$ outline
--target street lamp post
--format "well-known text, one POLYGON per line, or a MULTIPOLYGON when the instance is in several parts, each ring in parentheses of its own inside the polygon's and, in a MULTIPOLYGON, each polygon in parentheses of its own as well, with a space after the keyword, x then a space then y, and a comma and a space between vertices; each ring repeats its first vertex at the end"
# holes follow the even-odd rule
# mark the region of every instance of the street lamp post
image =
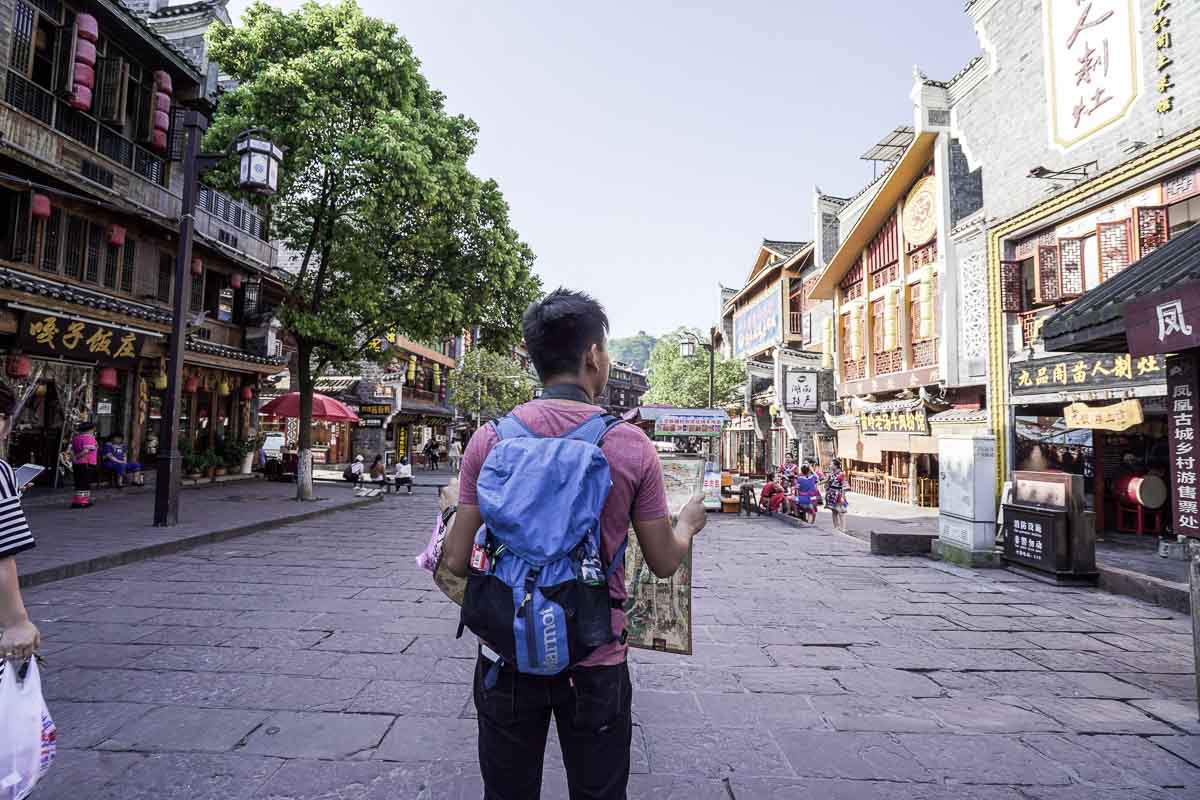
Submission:
POLYGON ((695 357, 697 346, 707 350, 709 355, 709 375, 708 408, 715 408, 715 348, 712 342, 705 343, 700 338, 690 331, 685 331, 679 345, 681 358, 689 359, 695 357))
POLYGON ((178 523, 179 487, 181 456, 179 449, 179 418, 186 331, 185 306, 190 290, 195 208, 201 176, 236 151, 240 158, 239 189, 256 194, 269 195, 276 191, 282 151, 254 129, 241 133, 223 154, 200 154, 200 144, 208 122, 198 111, 188 110, 182 123, 187 133, 183 156, 184 176, 178 247, 176 253, 172 311, 172 327, 168 353, 167 375, 168 381, 163 406, 155 496, 154 525, 172 526, 178 523))

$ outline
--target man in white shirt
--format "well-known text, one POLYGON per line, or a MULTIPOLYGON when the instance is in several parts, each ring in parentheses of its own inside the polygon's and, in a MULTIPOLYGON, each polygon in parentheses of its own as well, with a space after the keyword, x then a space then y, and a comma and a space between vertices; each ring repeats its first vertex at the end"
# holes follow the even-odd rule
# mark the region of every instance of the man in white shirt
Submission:
POLYGON ((398 494, 400 486, 406 486, 408 495, 412 495, 412 467, 407 458, 402 456, 395 465, 393 476, 389 486, 398 494))

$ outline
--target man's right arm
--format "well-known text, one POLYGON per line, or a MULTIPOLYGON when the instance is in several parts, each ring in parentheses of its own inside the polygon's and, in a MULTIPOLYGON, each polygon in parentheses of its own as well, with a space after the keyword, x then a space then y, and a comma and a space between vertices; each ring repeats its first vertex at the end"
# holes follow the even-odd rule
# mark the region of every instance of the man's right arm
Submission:
POLYGON ((657 577, 664 578, 674 574, 688 553, 692 538, 702 530, 706 522, 706 514, 703 504, 703 494, 696 495, 681 509, 675 525, 671 524, 661 464, 655 448, 649 440, 642 437, 642 454, 641 477, 633 503, 633 527, 647 564, 657 577))

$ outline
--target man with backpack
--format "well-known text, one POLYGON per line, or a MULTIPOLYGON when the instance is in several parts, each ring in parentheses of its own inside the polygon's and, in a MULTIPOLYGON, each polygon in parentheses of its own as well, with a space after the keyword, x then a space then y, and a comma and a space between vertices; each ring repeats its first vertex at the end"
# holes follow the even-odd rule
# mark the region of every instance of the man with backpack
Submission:
POLYGON ((468 579, 461 623, 482 640, 473 685, 479 725, 479 759, 487 800, 536 800, 540 795, 544 752, 552 714, 555 718, 572 800, 624 800, 628 781, 632 732, 631 687, 624 641, 624 551, 631 521, 648 566, 660 578, 674 574, 706 521, 702 493, 689 500, 672 526, 658 455, 642 431, 606 415, 593 402, 606 386, 610 360, 606 351, 608 320, 602 307, 586 294, 560 289, 530 306, 523 319, 524 341, 545 388, 541 398, 516 408, 508 417, 475 432, 462 458, 458 512, 444 542, 443 561, 452 572, 468 579))

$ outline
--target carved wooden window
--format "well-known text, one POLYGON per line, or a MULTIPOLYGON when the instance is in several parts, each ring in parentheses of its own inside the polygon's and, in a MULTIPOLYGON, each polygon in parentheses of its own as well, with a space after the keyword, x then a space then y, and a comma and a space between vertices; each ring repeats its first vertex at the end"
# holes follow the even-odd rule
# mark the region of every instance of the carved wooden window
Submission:
POLYGON ((13 261, 24 262, 31 260, 32 255, 30 245, 31 235, 31 196, 29 192, 21 192, 10 195, 8 229, 13 237, 4 254, 13 261))
POLYGON ((1123 270, 1131 263, 1130 232, 1129 220, 1122 220, 1117 222, 1098 223, 1097 228, 1097 234, 1099 247, 1101 278, 1102 282, 1110 279, 1123 270))
POLYGON ((1024 292, 1021 261, 1014 260, 1000 262, 1001 274, 1001 301, 1003 312, 1020 312, 1024 310, 1024 304, 1023 300, 1024 292))
POLYGON ((33 8, 24 2, 17 2, 13 12, 12 23, 12 35, 10 53, 10 66, 18 72, 27 77, 31 77, 33 60, 34 30, 36 26, 37 14, 33 8))
POLYGON ((1035 265, 1037 280, 1037 296, 1040 303, 1056 303, 1062 298, 1062 291, 1059 267, 1059 251, 1056 245, 1040 245, 1037 250, 1035 265))
POLYGON ((133 239, 127 237, 124 244, 121 270, 120 285, 121 290, 125 292, 132 293, 134 285, 134 280, 137 250, 137 242, 133 239))
POLYGON ((96 92, 94 106, 97 115, 101 120, 119 125, 124 125, 126 114, 129 68, 126 61, 119 57, 111 57, 98 60, 96 67, 96 92))
POLYGON ((1169 241, 1169 215, 1167 206, 1154 206, 1134 208, 1134 227, 1137 232, 1138 258, 1143 258, 1169 241))
POLYGON ((85 268, 83 280, 95 283, 99 281, 99 277, 101 257, 101 252, 104 246, 104 225, 94 222, 90 222, 86 244, 86 251, 85 268))
POLYGON ((78 279, 82 276, 85 250, 85 241, 87 237, 87 221, 80 217, 71 215, 67 217, 64 257, 64 271, 67 277, 78 279))
POLYGON ((43 234, 42 250, 40 260, 40 269, 44 272, 57 274, 59 270, 59 260, 63 215, 60 209, 52 206, 50 216, 45 222, 43 234))
POLYGON ((168 303, 172 302, 172 288, 174 265, 174 260, 171 254, 164 252, 160 253, 157 280, 157 299, 161 302, 168 303))
POLYGON ((885 313, 885 299, 873 301, 870 306, 871 324, 871 333, 872 349, 874 353, 880 353, 884 351, 885 339, 885 321, 884 317, 885 313))
POLYGON ((1081 239, 1060 239, 1058 246, 1058 264, 1061 286, 1061 297, 1066 298, 1075 297, 1082 294, 1084 285, 1083 270, 1083 243, 1081 239))
POLYGON ((102 284, 106 287, 112 289, 116 289, 119 277, 120 265, 120 247, 108 244, 105 251, 103 278, 102 284))

